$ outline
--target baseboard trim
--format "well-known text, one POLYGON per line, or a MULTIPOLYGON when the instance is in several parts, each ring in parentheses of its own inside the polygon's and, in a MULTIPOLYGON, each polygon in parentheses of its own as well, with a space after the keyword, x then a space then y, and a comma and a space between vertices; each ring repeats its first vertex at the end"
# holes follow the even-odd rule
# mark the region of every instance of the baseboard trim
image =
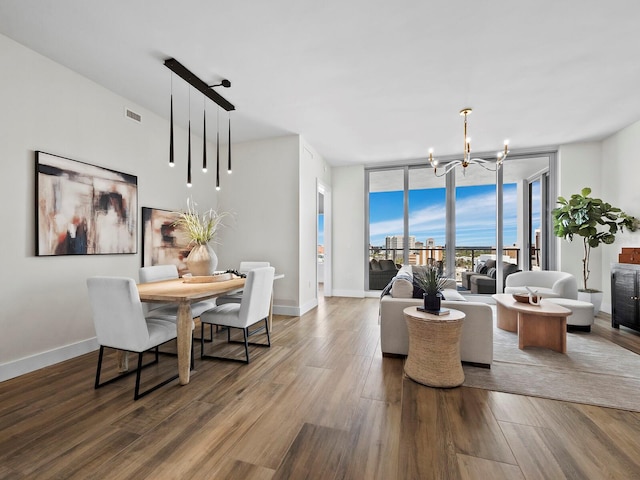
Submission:
POLYGON ((361 290, 333 290, 333 296, 340 297, 365 298, 365 292, 361 290))
POLYGON ((300 316, 300 307, 289 306, 285 306, 273 305, 272 313, 276 315, 293 316, 300 316))
POLYGON ((0 365, 0 382, 53 365, 72 358, 97 350, 99 347, 97 340, 94 336, 93 338, 85 340, 58 348, 36 354, 0 365))

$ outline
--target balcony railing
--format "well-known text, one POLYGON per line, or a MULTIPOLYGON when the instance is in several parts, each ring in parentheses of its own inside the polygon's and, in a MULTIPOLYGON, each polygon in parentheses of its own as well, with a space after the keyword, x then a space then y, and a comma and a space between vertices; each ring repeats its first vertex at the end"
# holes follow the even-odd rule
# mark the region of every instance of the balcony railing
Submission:
MULTIPOLYGON (((486 255, 486 258, 495 258, 496 250, 494 247, 486 246, 461 246, 455 248, 455 262, 456 270, 455 274, 456 280, 460 281, 460 272, 467 270, 474 270, 482 255, 486 255)), ((409 256, 408 263, 411 265, 435 265, 439 267, 442 273, 447 273, 443 271, 446 261, 447 249, 440 247, 433 247, 429 248, 413 248, 409 250, 409 256)), ((388 249, 384 247, 378 247, 370 246, 369 259, 389 259, 394 261, 398 265, 404 264, 404 249, 388 249)), ((516 247, 503 247, 503 259, 508 262, 520 265, 520 249, 516 247)))

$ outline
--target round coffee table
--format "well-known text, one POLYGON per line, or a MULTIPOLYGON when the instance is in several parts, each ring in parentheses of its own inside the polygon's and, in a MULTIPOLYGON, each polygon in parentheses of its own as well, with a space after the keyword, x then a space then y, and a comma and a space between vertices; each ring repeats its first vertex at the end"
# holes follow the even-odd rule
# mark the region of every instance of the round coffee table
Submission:
POLYGON ((418 383, 433 387, 443 387, 447 388, 459 386, 464 382, 464 375, 460 358, 460 338, 464 313, 454 309, 449 309, 449 315, 436 315, 420 311, 414 306, 405 308, 403 311, 407 325, 409 340, 409 348, 404 370, 407 376, 418 383))

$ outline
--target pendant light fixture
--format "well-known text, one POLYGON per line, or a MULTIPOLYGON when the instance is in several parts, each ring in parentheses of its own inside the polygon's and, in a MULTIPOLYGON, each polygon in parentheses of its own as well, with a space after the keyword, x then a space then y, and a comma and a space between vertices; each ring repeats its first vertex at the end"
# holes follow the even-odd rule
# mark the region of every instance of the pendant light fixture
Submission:
POLYGON ((232 174, 231 159, 231 128, 230 111, 228 114, 228 174, 232 174))
MULTIPOLYGON (((219 86, 227 88, 231 87, 231 82, 225 78, 219 84, 209 85, 204 82, 174 58, 171 58, 164 61, 164 65, 209 99, 228 112, 235 110, 235 106, 228 101, 212 89, 219 86)), ((219 173, 220 164, 219 126, 219 111, 218 113, 217 129, 216 138, 216 190, 220 190, 220 182, 219 173)), ((173 117, 173 91, 171 82, 171 118, 170 141, 170 165, 174 166, 173 117)), ((189 106, 188 149, 187 186, 191 188, 191 149, 190 116, 190 104, 189 106)), ((206 107, 203 112, 203 170, 205 173, 207 169, 206 146, 206 107)), ((231 173, 231 131, 230 118, 229 116, 228 135, 228 173, 231 173)), ((189 91, 189 104, 190 102, 190 89, 189 91)))
POLYGON ((189 101, 188 116, 189 114, 188 123, 188 148, 187 169, 187 186, 189 189, 192 185, 191 170, 191 142, 190 109, 190 88, 188 97, 189 101))
POLYGON ((217 114, 217 122, 216 145, 216 190, 219 191, 220 189, 220 154, 219 131, 219 108, 217 114))
POLYGON ((173 72, 171 75, 171 84, 170 119, 170 141, 169 162, 169 166, 172 167, 175 165, 174 160, 174 138, 173 115, 173 89, 172 85, 173 81, 173 72))
POLYGON ((204 101, 204 96, 203 98, 203 159, 202 170, 205 174, 207 171, 207 152, 206 131, 206 104, 204 101))

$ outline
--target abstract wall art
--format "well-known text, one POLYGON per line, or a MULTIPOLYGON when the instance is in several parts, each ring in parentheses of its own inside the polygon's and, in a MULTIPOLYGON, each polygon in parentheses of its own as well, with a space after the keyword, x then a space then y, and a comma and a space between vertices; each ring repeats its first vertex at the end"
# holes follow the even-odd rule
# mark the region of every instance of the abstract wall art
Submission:
POLYGON ((38 151, 36 155, 36 256, 110 254, 137 254, 137 177, 127 174, 38 151))
POLYGON ((143 228, 142 233, 142 250, 143 254, 142 266, 150 266, 164 264, 175 264, 181 277, 187 272, 186 259, 192 247, 186 246, 187 242, 174 224, 178 217, 178 213, 154 208, 142 207, 143 228))

